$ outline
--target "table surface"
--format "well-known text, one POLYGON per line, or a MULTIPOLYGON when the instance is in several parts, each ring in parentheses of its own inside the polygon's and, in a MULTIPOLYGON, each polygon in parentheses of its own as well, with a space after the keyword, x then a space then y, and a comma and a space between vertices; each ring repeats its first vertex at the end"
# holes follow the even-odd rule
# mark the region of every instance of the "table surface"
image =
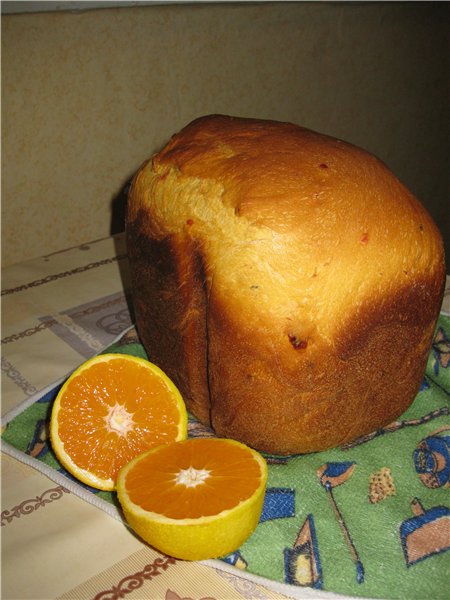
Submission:
MULTIPOLYGON (((341 597, 306 589, 296 590, 228 568, 217 561, 202 563, 167 560, 135 537, 122 523, 53 482, 37 470, 3 453, 2 458, 2 514, 8 510, 9 519, 2 519, 2 599, 104 598, 160 598, 164 600, 263 599, 341 597)), ((6 417, 26 400, 66 375, 86 359, 102 350, 132 323, 129 311, 129 283, 124 235, 119 235, 5 268, 2 274, 2 417, 6 417)), ((450 299, 448 285, 443 307, 450 313, 450 299)))

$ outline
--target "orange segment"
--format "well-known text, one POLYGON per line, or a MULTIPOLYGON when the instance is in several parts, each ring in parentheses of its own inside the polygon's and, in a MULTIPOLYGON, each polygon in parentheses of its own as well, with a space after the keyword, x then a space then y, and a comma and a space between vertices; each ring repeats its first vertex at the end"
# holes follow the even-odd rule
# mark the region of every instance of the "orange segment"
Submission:
POLYGON ((223 556, 235 550, 249 537, 256 527, 261 514, 267 477, 267 464, 261 455, 243 444, 230 439, 210 438, 194 438, 153 449, 137 457, 120 471, 117 484, 118 497, 129 525, 147 542, 162 552, 182 559, 199 560, 223 556))
POLYGON ((187 413, 179 391, 167 376, 158 367, 143 359, 123 354, 104 354, 87 361, 69 377, 56 398, 51 417, 51 439, 56 455, 66 469, 83 482, 103 490, 114 490, 119 469, 137 455, 157 445, 184 439, 187 435, 187 413))

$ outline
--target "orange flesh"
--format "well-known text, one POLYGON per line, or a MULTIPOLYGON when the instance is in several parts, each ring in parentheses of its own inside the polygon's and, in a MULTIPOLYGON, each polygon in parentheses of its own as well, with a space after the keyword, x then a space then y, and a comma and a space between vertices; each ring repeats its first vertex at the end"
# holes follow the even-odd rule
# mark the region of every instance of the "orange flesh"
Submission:
POLYGON ((131 460, 137 454, 155 446, 175 440, 178 434, 179 416, 176 400, 169 401, 173 394, 162 380, 147 367, 118 358, 110 361, 97 363, 82 372, 70 382, 61 400, 61 405, 58 417, 58 433, 66 451, 77 466, 90 471, 98 477, 103 479, 116 478, 119 469, 131 460), (122 434, 108 426, 106 419, 114 406, 119 413, 124 409, 129 415, 129 425, 122 434))
POLYGON ((176 519, 198 518, 203 516, 216 515, 223 511, 234 507, 251 496, 261 483, 261 468, 257 461, 246 450, 236 445, 216 443, 216 440, 198 438, 165 446, 143 458, 130 470, 126 477, 125 486, 131 501, 145 510, 176 519), (210 472, 203 482, 192 488, 176 481, 180 471, 189 467, 210 472))

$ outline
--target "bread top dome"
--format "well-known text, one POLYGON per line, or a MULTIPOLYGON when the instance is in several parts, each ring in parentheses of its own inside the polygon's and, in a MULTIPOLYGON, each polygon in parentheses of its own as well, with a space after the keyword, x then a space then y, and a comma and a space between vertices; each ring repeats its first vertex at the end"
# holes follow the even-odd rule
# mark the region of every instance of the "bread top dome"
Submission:
POLYGON ((409 307, 406 320, 436 317, 445 271, 442 240, 438 230, 426 210, 382 162, 369 153, 348 143, 287 123, 213 115, 197 119, 172 138, 166 147, 141 169, 134 181, 129 212, 131 222, 140 214, 141 224, 152 239, 161 239, 173 235, 188 236, 197 246, 202 256, 210 298, 217 305, 223 305, 242 324, 244 312, 247 331, 256 328, 267 330, 267 350, 278 348, 276 336, 299 348, 324 343, 334 346, 341 356, 357 350, 357 323, 369 324, 384 307, 398 306, 392 317, 398 319, 410 287, 422 288, 417 308, 409 307))

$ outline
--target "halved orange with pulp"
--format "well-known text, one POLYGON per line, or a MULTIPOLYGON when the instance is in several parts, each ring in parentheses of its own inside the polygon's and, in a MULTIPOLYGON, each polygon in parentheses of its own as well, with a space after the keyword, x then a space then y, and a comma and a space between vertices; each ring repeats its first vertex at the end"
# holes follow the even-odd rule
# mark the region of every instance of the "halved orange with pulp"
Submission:
POLYGON ((237 549, 252 534, 258 523, 262 511, 267 475, 267 463, 259 453, 239 442, 230 439, 214 438, 194 438, 169 444, 155 448, 135 458, 119 472, 117 484, 117 493, 126 519, 133 530, 148 543, 163 553, 186 560, 199 560, 221 557, 237 549))
POLYGON ((153 447, 174 441, 182 440, 187 437, 187 412, 179 391, 170 379, 155 365, 144 359, 128 355, 111 353, 96 356, 83 364, 65 382, 57 396, 52 410, 50 432, 52 445, 56 455, 64 467, 79 480, 93 487, 103 490, 114 490, 119 470, 137 455, 153 447))

